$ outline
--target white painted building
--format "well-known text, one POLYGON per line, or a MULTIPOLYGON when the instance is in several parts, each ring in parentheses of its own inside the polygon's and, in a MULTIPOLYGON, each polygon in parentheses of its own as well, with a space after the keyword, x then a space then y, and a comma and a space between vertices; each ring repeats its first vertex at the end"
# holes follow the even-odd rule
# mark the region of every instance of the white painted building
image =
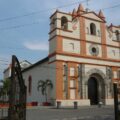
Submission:
POLYGON ((103 104, 108 105, 113 104, 113 93, 112 86, 115 81, 119 84, 120 80, 120 26, 116 26, 112 25, 108 26, 107 27, 105 17, 101 10, 98 14, 93 11, 85 11, 82 5, 80 5, 77 10, 74 9, 72 13, 68 13, 57 11, 50 17, 50 22, 49 45, 49 56, 31 66, 23 70, 23 75, 25 82, 27 86, 27 102, 37 102, 41 103, 45 101, 44 96, 42 96, 40 91, 37 90, 37 85, 39 80, 43 80, 50 79, 53 84, 53 89, 48 90, 48 101, 55 105, 57 101, 61 101, 61 105, 66 106, 72 106, 74 101, 77 101, 79 106, 85 105, 89 105, 98 104, 99 102, 103 102, 103 104))
MULTIPOLYGON (((3 73, 4 77, 3 75, 4 79, 5 79, 10 77, 11 75, 11 63, 4 71, 3 73)), ((22 70, 32 65, 31 63, 26 60, 24 60, 20 62, 21 70, 22 70)))

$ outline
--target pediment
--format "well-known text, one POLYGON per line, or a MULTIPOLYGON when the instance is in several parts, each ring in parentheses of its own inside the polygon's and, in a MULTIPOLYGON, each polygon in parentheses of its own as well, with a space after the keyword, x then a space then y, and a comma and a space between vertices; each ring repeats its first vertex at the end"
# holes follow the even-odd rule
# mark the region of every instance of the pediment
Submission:
POLYGON ((82 16, 87 18, 90 19, 96 20, 102 22, 106 22, 95 13, 93 12, 89 12, 87 13, 82 15, 82 16))

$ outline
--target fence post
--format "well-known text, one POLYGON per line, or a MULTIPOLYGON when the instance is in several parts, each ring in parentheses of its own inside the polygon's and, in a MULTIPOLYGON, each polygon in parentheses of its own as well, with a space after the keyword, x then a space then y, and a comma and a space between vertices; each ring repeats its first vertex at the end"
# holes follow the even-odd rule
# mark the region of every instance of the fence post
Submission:
POLYGON ((120 119, 118 117, 119 113, 118 100, 118 91, 117 84, 115 83, 113 84, 114 92, 114 106, 115 116, 115 120, 116 120, 120 119))

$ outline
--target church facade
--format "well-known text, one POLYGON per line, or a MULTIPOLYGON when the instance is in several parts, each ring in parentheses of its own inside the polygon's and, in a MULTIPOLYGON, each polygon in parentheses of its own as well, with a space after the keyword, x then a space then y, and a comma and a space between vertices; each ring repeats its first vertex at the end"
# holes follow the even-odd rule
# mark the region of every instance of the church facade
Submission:
POLYGON ((51 68, 56 68, 56 70, 50 70, 49 73, 54 75, 50 79, 54 81, 55 86, 54 99, 56 101, 61 101, 61 105, 72 105, 74 101, 78 101, 78 105, 88 105, 97 104, 101 102, 106 105, 113 104, 113 82, 117 82, 119 85, 120 79, 120 26, 116 26, 112 25, 108 26, 107 27, 105 17, 101 10, 98 14, 92 11, 86 11, 81 4, 76 11, 75 8, 72 13, 67 13, 61 12, 57 10, 50 18, 51 24, 50 22, 49 55, 49 61, 48 63, 51 68))

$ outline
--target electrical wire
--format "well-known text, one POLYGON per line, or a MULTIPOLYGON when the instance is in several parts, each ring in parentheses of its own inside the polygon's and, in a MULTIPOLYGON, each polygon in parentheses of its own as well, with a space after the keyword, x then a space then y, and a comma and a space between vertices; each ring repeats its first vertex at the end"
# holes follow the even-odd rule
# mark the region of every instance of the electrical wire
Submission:
POLYGON ((10 17, 2 19, 0 19, 0 22, 2 22, 16 19, 24 17, 26 17, 38 14, 45 12, 48 12, 52 10, 56 10, 56 9, 68 7, 74 5, 81 3, 83 3, 87 1, 88 0, 84 0, 80 2, 74 2, 69 4, 65 4, 54 8, 51 8, 47 9, 34 12, 32 12, 18 16, 10 17))
MULTIPOLYGON (((45 12, 51 11, 52 10, 56 10, 56 9, 68 7, 74 5, 82 3, 87 2, 87 0, 84 0, 80 2, 76 2, 72 3, 59 6, 54 8, 50 8, 45 10, 42 10, 38 11, 25 14, 17 16, 5 18, 4 19, 0 19, 0 22, 3 22, 11 20, 18 19, 24 17, 26 17, 38 14, 45 12)), ((120 6, 120 3, 109 7, 102 8, 101 10, 105 10, 118 7, 120 6)), ((94 10, 97 11, 99 10, 94 10)))
MULTIPOLYGON (((33 25, 40 24, 40 22, 34 22, 26 24, 12 26, 3 28, 0 28, 0 31, 5 30, 15 29, 19 28, 33 25)), ((16 19, 18 18, 27 16, 32 15, 38 12, 33 13, 35 12, 28 14, 20 16, 11 17, 9 18, 1 19, 0 22, 11 20, 16 19)), ((107 7, 100 10, 112 9, 111 8, 119 7, 120 5, 120 4, 115 5, 110 7, 107 7)), ((63 7, 68 6, 70 5, 65 5, 63 6, 59 6, 58 8, 62 8, 63 7)), ((83 1, 85 2, 87 0, 83 1)), ((76 4, 75 2, 74 4, 76 4)), ((54 9, 55 9, 55 8, 54 7, 54 9)), ((57 9, 57 8, 56 8, 56 9, 57 9)))

